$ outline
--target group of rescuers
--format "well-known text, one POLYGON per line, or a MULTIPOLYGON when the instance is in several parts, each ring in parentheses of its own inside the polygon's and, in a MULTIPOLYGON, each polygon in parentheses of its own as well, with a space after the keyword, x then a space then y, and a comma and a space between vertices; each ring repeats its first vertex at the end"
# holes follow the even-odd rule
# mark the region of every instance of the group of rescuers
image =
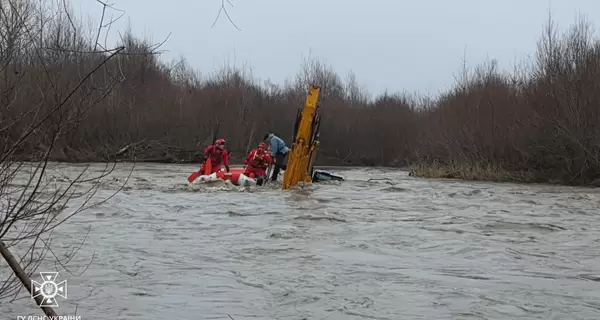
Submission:
MULTIPOLYGON (((276 181, 279 174, 280 170, 286 170, 287 166, 284 162, 290 150, 290 149, 281 138, 272 133, 268 133, 263 137, 263 141, 258 144, 257 148, 251 151, 244 162, 246 166, 245 170, 243 174, 251 178, 266 177, 266 173, 267 169, 270 165, 274 165, 271 180, 276 181)), ((227 142, 223 139, 218 139, 211 145, 205 148, 204 153, 204 161, 211 158, 212 169, 210 173, 204 173, 204 165, 199 172, 202 174, 211 174, 220 170, 223 165, 228 173, 229 171, 229 162, 230 154, 225 148, 227 142)))

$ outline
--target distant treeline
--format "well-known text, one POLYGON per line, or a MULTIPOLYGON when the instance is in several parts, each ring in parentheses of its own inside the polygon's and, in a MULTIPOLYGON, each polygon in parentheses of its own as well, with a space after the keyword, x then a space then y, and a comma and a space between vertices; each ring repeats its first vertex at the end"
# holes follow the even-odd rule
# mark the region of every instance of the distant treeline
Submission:
POLYGON ((212 138, 216 123, 220 122, 218 136, 226 139, 234 159, 240 160, 271 129, 290 144, 297 109, 302 107, 310 84, 322 86, 321 148, 316 162, 323 165, 414 166, 418 175, 481 179, 551 181, 571 184, 592 182, 600 176, 600 44, 591 36, 591 26, 579 21, 561 37, 551 24, 540 40, 535 62, 509 74, 498 71, 494 61, 464 72, 454 89, 434 99, 384 93, 372 99, 352 75, 343 81, 329 66, 315 60, 306 61, 294 82, 283 85, 261 84, 238 69, 228 68, 209 78, 202 78, 183 61, 169 64, 161 62, 152 44, 126 33, 117 49, 109 50, 98 45, 98 30, 83 32, 85 24, 63 9, 59 12, 41 11, 36 1, 5 1, 1 4, 13 3, 0 20, 1 100, 0 125, 3 153, 13 159, 37 159, 51 147, 50 159, 62 161, 101 161, 114 158, 124 146, 137 160, 175 162, 199 160, 200 152, 212 138))

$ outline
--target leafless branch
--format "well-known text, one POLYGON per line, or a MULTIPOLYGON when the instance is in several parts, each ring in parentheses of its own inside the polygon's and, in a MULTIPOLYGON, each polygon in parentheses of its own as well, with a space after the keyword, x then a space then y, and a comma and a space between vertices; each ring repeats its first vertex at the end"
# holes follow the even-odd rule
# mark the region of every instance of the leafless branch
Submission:
MULTIPOLYGON (((94 201, 101 179, 112 172, 117 163, 95 176, 88 176, 87 168, 73 178, 64 173, 60 178, 64 182, 56 181, 47 173, 52 166, 50 160, 58 152, 68 150, 82 130, 81 124, 101 101, 106 104, 116 85, 125 81, 110 76, 100 77, 123 69, 121 57, 126 48, 122 46, 108 50, 96 51, 100 29, 107 26, 102 19, 95 37, 96 41, 87 43, 80 33, 78 23, 68 9, 66 0, 61 1, 61 13, 35 9, 31 0, 4 0, 0 7, 0 61, 4 69, 0 77, 0 84, 3 88, 0 98, 0 104, 15 105, 12 109, 4 108, 0 111, 0 137, 3 142, 0 152, 0 252, 14 272, 0 286, 0 298, 12 296, 14 300, 24 286, 31 293, 29 277, 44 261, 48 252, 55 258, 55 267, 59 266, 68 272, 72 272, 67 265, 79 251, 88 235, 63 258, 51 248, 53 232, 74 215, 110 200, 124 187, 133 172, 133 168, 123 185, 110 196, 102 200, 94 201), (16 259, 12 252, 20 253, 20 258, 16 259), (64 77, 64 71, 71 72, 69 77, 64 77), (14 74, 8 70, 20 70, 14 74)), ((146 52, 137 52, 136 60, 156 53, 160 43, 146 52)), ((56 316, 51 308, 41 307, 47 316, 56 316)), ((109 4, 99 1, 105 11, 109 4)), ((131 51, 128 56, 135 57, 131 51)))
POLYGON ((230 16, 227 10, 226 6, 227 4, 233 7, 233 5, 230 0, 221 0, 221 5, 218 12, 214 22, 213 23, 211 27, 211 28, 215 26, 219 18, 221 13, 224 13, 229 21, 237 30, 242 31, 233 21, 230 16))

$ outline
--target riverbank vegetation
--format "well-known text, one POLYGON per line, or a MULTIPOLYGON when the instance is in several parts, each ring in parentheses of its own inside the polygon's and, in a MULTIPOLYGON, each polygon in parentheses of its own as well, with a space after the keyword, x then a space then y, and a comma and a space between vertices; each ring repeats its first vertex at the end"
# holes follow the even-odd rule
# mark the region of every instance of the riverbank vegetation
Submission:
POLYGON ((229 67, 204 78, 183 60, 170 63, 161 61, 154 44, 126 32, 118 46, 121 52, 99 50, 101 40, 96 29, 84 34, 84 22, 63 14, 47 18, 44 29, 35 34, 36 41, 29 41, 36 24, 31 19, 31 26, 8 37, 8 24, 2 25, 2 70, 0 81, 2 106, 0 135, 5 149, 20 140, 11 157, 22 160, 32 159, 52 145, 51 160, 77 162, 113 159, 125 151, 139 161, 183 162, 199 161, 201 149, 208 144, 219 122, 218 136, 226 139, 234 159, 239 160, 256 144, 266 131, 273 130, 290 143, 296 111, 302 106, 310 83, 317 84, 323 88, 322 105, 321 147, 317 160, 320 165, 355 165, 412 166, 417 176, 502 180, 552 181, 569 184, 589 184, 600 178, 600 46, 587 23, 579 21, 561 35, 551 23, 541 38, 534 60, 509 73, 501 72, 493 60, 472 70, 465 68, 454 89, 433 99, 413 95, 385 93, 371 98, 354 77, 342 78, 327 65, 316 60, 306 60, 293 81, 280 85, 255 80, 246 70, 229 67), (71 91, 92 68, 105 59, 102 69, 90 76, 62 110, 34 130, 35 139, 21 140, 22 134, 55 106, 58 98, 71 91))
MULTIPOLYGON (((51 248, 52 236, 63 223, 71 217, 108 199, 97 200, 95 196, 100 180, 112 171, 109 166, 104 172, 90 172, 84 168, 74 175, 56 170, 57 176, 47 177, 48 160, 61 156, 95 119, 102 125, 119 114, 111 113, 118 104, 115 87, 126 83, 125 69, 121 68, 121 61, 152 59, 154 53, 148 46, 146 51, 137 55, 123 45, 112 48, 104 48, 96 42, 103 28, 110 27, 111 22, 103 19, 96 28, 83 28, 68 9, 66 1, 59 0, 54 3, 36 0, 0 0, 0 257, 0 301, 5 305, 20 298, 33 296, 46 316, 57 317, 52 299, 45 299, 37 286, 33 287, 31 276, 36 269, 49 270, 49 264, 70 274, 77 269, 65 267, 75 256, 83 243, 62 242, 59 248, 51 248), (34 160, 28 163, 19 160, 34 160)), ((106 12, 108 5, 98 1, 100 8, 106 12)), ((72 240, 73 232, 67 232, 70 236, 64 237, 72 240)), ((82 151, 91 145, 80 145, 82 151)), ((96 141, 94 147, 99 147, 101 142, 96 141)), ((105 139, 103 143, 116 143, 105 139)))

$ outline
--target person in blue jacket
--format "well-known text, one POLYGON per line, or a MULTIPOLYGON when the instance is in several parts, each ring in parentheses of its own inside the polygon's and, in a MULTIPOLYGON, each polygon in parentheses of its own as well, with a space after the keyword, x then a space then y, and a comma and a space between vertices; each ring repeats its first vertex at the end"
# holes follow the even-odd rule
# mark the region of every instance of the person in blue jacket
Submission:
POLYGON ((267 133, 262 139, 269 144, 271 148, 271 155, 274 160, 274 165, 273 172, 271 178, 272 181, 276 181, 280 170, 287 170, 287 164, 283 164, 290 150, 290 149, 285 143, 282 139, 272 133, 267 133))

